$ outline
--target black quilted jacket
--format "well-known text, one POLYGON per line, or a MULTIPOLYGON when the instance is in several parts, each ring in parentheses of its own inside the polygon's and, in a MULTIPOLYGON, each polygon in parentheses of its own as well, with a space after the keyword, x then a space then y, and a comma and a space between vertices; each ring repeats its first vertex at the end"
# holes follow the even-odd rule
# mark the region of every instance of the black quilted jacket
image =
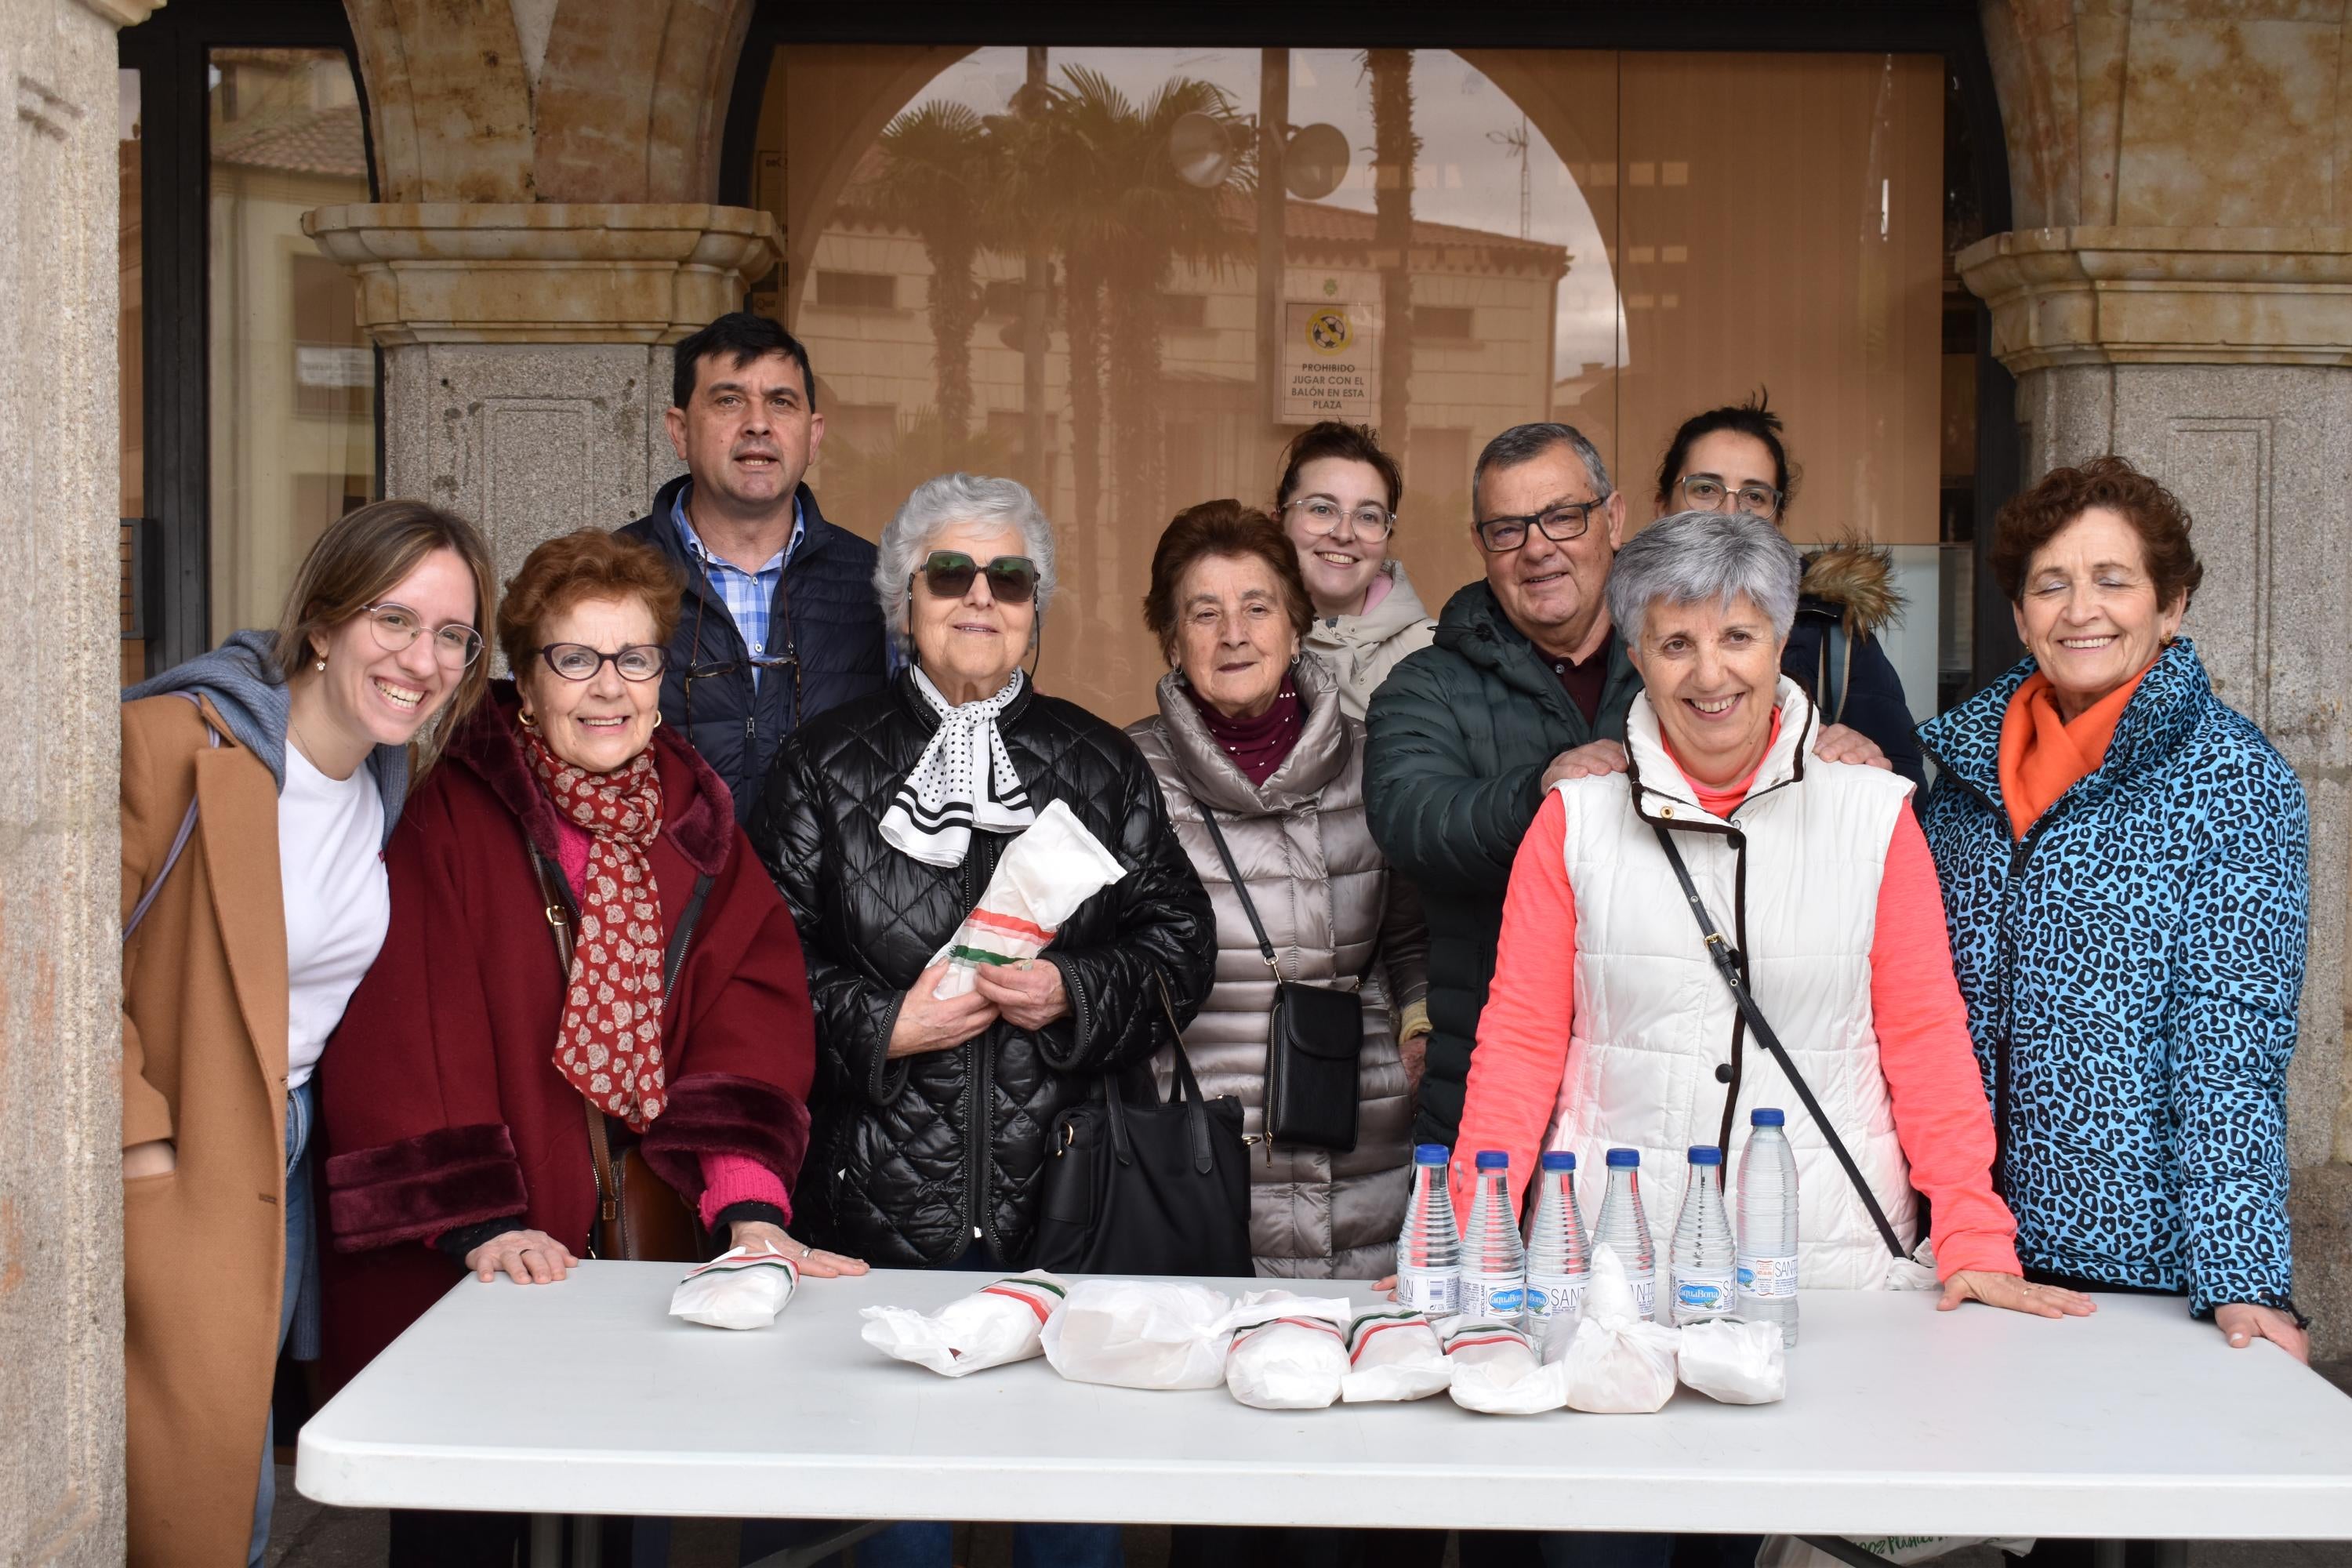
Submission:
POLYGON ((1079 908, 1045 954, 1062 972, 1072 1015, 1033 1033, 1001 1021, 962 1047, 889 1060, 885 1050, 903 994, 977 901, 1008 838, 979 832, 963 867, 932 868, 890 848, 878 833, 883 811, 935 731, 937 720, 903 674, 886 693, 852 701, 806 723, 780 752, 749 826, 752 841, 790 904, 804 945, 820 1046, 811 1146, 793 1200, 796 1235, 886 1267, 933 1267, 956 1261, 982 1232, 992 1256, 1011 1267, 1025 1263, 1033 1241, 1042 1168, 1056 1113, 1110 1075, 1137 1077, 1170 1034, 1153 971, 1163 979, 1180 1026, 1191 1021, 1210 985, 1215 931, 1210 903, 1170 825, 1158 784, 1140 753, 1120 731, 1072 704, 1026 689, 998 724, 1033 803, 1063 800, 1129 872, 1079 908))

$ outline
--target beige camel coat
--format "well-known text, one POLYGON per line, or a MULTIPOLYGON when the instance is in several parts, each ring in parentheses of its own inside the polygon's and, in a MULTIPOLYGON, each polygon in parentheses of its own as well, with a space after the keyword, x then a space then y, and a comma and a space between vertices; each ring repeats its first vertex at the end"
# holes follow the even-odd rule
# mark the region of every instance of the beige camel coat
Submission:
POLYGON ((278 789, 268 765, 232 738, 216 712, 176 696, 156 696, 123 707, 121 912, 126 920, 163 862, 194 792, 200 803, 199 826, 123 954, 123 1146, 166 1138, 176 1145, 176 1170, 124 1184, 129 1563, 218 1568, 245 1563, 277 1350, 284 1251, 283 1127, 287 1097, 289 983, 277 833, 278 789), (222 735, 217 750, 206 745, 208 727, 222 735))

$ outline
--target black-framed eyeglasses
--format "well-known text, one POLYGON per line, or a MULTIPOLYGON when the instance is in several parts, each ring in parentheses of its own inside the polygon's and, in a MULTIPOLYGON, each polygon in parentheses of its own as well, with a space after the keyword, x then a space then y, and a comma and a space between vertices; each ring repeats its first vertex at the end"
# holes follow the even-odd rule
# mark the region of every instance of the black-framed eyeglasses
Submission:
MULTIPOLYGON (((413 609, 395 603, 385 602, 362 607, 380 648, 391 653, 404 652, 426 632, 422 617, 413 609)), ((464 669, 478 658, 484 645, 478 632, 470 625, 452 622, 431 632, 436 660, 445 668, 464 669)))
POLYGON ((1324 537, 1336 531, 1343 518, 1350 520, 1356 535, 1373 542, 1384 541, 1396 527, 1397 515, 1376 504, 1368 503, 1349 510, 1328 497, 1314 496, 1289 502, 1283 510, 1302 516, 1306 532, 1312 537, 1324 537))
POLYGON ((1553 542, 1568 542, 1588 532, 1591 513, 1606 504, 1611 493, 1604 493, 1590 501, 1558 503, 1534 514, 1494 517, 1475 522, 1473 528, 1482 548, 1490 553, 1506 553, 1524 547, 1530 528, 1536 528, 1553 542))
POLYGON ((1769 519, 1775 516, 1784 498, 1780 490, 1756 482, 1730 488, 1718 475, 1700 473, 1685 476, 1677 484, 1689 509, 1716 511, 1732 510, 1750 513, 1769 519))
POLYGON ((918 573, 929 592, 937 598, 960 599, 969 593, 975 577, 985 575, 993 600, 1009 604, 1024 604, 1033 600, 1040 575, 1031 558, 1016 555, 998 556, 982 564, 963 552, 934 551, 928 555, 918 573))
POLYGON ((608 661, 625 680, 640 683, 659 678, 667 665, 667 649, 656 645, 628 645, 613 653, 603 653, 586 645, 575 643, 554 643, 532 650, 555 674, 571 682, 584 682, 594 678, 608 661))

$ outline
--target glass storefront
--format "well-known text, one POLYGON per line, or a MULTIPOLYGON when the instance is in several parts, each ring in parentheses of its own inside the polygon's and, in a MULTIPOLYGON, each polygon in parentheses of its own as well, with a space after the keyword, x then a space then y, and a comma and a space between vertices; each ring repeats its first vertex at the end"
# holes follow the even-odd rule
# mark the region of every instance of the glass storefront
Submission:
POLYGON ((375 353, 355 324, 352 282, 300 231, 301 216, 316 206, 369 200, 370 189, 359 99, 350 60, 339 48, 212 48, 209 57, 209 363, 211 618, 215 639, 242 626, 274 626, 296 566, 328 522, 373 498, 376 486, 375 353))
POLYGON ((1046 686, 1119 721, 1146 710, 1162 664, 1139 623, 1151 543, 1174 510, 1221 495, 1270 505, 1282 444, 1319 416, 1375 425, 1408 479, 1393 546, 1432 610, 1483 569, 1468 531, 1471 460, 1496 431, 1526 419, 1566 419, 1595 440, 1638 525, 1653 517, 1657 462, 1675 426, 1688 414, 1769 389, 1802 474, 1786 524, 1801 542, 1859 535, 1892 548, 1911 610, 1888 644, 1921 718, 1967 680, 1976 307, 1956 289, 1948 256, 1973 235, 1948 198, 1947 71, 1938 56, 1537 51, 790 46, 775 49, 760 117, 752 194, 784 230, 786 263, 754 289, 753 307, 783 318, 811 349, 829 430, 811 475, 829 514, 872 536, 915 481, 951 467, 1013 474, 1036 489, 1061 533, 1065 597, 1046 627, 1046 686))

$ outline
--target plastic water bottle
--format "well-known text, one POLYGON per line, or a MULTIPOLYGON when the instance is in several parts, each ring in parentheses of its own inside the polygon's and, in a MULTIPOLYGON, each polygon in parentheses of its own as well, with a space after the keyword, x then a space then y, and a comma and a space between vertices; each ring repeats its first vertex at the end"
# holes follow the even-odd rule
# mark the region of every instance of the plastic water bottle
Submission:
POLYGON ((1784 1345, 1793 1347, 1798 1342, 1798 1270, 1799 1228, 1798 1176, 1792 1151, 1783 1131, 1784 1112, 1776 1109, 1757 1109, 1751 1112, 1751 1135, 1743 1151, 1738 1176, 1738 1316, 1745 1321, 1775 1322, 1781 1325, 1784 1345))
POLYGON ((1720 1184, 1722 1151, 1711 1144, 1689 1148, 1687 1184, 1673 1242, 1674 1296, 1673 1317, 1675 1327, 1734 1316, 1738 1305, 1735 1248, 1720 1184))
POLYGON ((1583 1294, 1590 1279, 1587 1237, 1572 1184, 1576 1161, 1571 1152, 1553 1151, 1540 1157, 1538 1194, 1532 1212, 1528 1234, 1526 1301, 1530 1335, 1539 1351, 1548 1336, 1570 1334, 1580 1316, 1583 1294))
POLYGON ((1641 1317, 1646 1321, 1655 1319, 1655 1260, 1654 1246, 1639 1191, 1639 1151, 1616 1147, 1607 1152, 1608 1182, 1593 1239, 1595 1247, 1608 1245, 1622 1263, 1641 1317))
POLYGON ((1518 1326, 1524 1320, 1526 1258, 1509 1191, 1507 1152, 1484 1150, 1475 1155, 1476 1184, 1465 1237, 1462 1296, 1459 1310, 1465 1317, 1518 1326))
POLYGON ((1412 1194, 1396 1249, 1397 1302, 1436 1319, 1458 1311, 1462 1272, 1461 1242, 1447 1183, 1449 1151, 1444 1144, 1421 1144, 1414 1149, 1412 1194))

